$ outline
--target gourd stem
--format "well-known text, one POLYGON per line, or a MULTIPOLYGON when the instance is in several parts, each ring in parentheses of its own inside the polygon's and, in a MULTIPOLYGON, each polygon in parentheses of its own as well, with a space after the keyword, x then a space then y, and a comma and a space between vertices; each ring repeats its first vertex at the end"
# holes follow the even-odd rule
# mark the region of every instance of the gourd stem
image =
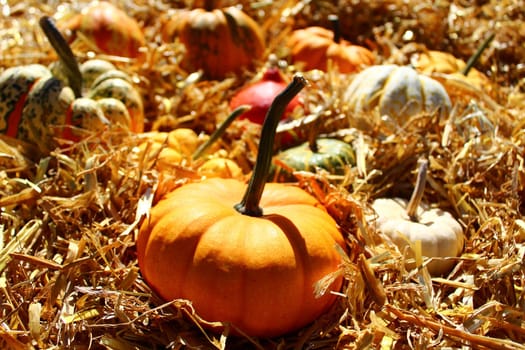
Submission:
POLYGON ((241 105, 234 110, 220 125, 210 136, 208 140, 204 143, 199 146, 192 155, 192 160, 195 160, 202 156, 208 149, 218 138, 222 136, 224 132, 233 121, 239 116, 253 107, 249 105, 241 105))
POLYGON ((332 14, 328 16, 328 20, 329 20, 332 26, 333 36, 334 34, 333 41, 336 43, 340 43, 341 37, 340 22, 338 16, 334 14, 332 14))
POLYGON ((412 221, 418 221, 417 214, 417 209, 421 201, 423 196, 426 183, 426 179, 428 167, 428 159, 423 158, 418 161, 419 165, 417 178, 415 186, 413 192, 406 209, 407 214, 412 221))
POLYGON ((278 124, 288 104, 307 84, 307 80, 300 74, 296 74, 286 88, 278 95, 274 99, 268 111, 264 121, 261 133, 257 156, 254 168, 244 196, 240 203, 235 205, 235 209, 242 214, 253 216, 262 216, 263 212, 259 205, 266 182, 273 154, 273 149, 276 130, 278 124))
POLYGON ((469 72, 477 62, 479 58, 483 52, 494 38, 495 37, 495 33, 491 33, 481 44, 477 49, 475 53, 470 57, 462 71, 463 75, 467 76, 469 72))
POLYGON ((81 97, 82 85, 82 77, 78 63, 72 51, 67 42, 58 29, 51 18, 48 16, 43 16, 39 22, 41 28, 57 54, 63 66, 70 85, 76 97, 81 97))
POLYGON ((315 119, 312 125, 309 129, 308 134, 308 146, 311 152, 313 153, 317 153, 318 151, 318 141, 317 143, 318 136, 318 132, 320 124, 320 115, 318 114, 315 119))

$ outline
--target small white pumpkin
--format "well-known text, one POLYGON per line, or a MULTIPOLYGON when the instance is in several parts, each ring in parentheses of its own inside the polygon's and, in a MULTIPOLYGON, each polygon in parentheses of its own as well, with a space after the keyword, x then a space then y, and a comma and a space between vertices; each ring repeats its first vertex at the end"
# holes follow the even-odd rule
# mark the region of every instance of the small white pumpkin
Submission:
POLYGON ((451 100, 445 88, 437 81, 425 75, 419 73, 409 66, 401 66, 389 64, 372 66, 365 69, 356 75, 345 92, 344 98, 351 110, 356 113, 370 111, 377 107, 381 115, 387 115, 397 120, 401 123, 410 117, 421 112, 438 113, 443 117, 451 111, 451 100))
MULTIPOLYGON (((421 256, 429 258, 446 258, 459 256, 463 252, 464 240, 463 229, 457 220, 449 213, 438 208, 432 208, 428 205, 420 202, 423 193, 424 181, 422 172, 426 172, 426 164, 424 164, 425 169, 421 170, 411 201, 399 198, 378 198, 371 204, 376 214, 372 223, 378 231, 387 236, 399 249, 403 254, 408 246, 408 258, 414 258, 415 254, 412 248, 419 240, 421 245, 421 256)), ((430 275, 437 276, 448 273, 456 262, 451 259, 435 259, 426 265, 430 275)), ((408 264, 406 268, 414 268, 415 264, 408 264)))

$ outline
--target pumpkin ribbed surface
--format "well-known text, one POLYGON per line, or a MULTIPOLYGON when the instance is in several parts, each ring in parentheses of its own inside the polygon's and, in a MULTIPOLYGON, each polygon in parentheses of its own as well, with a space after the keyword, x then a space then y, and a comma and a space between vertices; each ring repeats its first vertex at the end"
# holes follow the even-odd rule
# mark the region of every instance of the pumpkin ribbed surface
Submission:
MULTIPOLYGON (((142 224, 137 243, 139 266, 146 281, 165 300, 183 298, 191 300, 198 314, 208 321, 223 321, 230 322, 251 336, 274 336, 298 329, 315 320, 334 302, 334 295, 327 294, 320 298, 314 297, 314 284, 321 278, 338 269, 341 259, 335 248, 336 243, 344 247, 344 241, 334 221, 316 199, 297 187, 273 183, 267 183, 260 202, 264 210, 263 218, 239 214, 233 207, 246 189, 246 184, 237 180, 216 178, 182 186, 174 191, 152 208, 150 217, 142 224)), ((337 290, 341 287, 342 279, 338 278, 330 289, 337 290)))
POLYGON ((176 36, 185 45, 187 52, 184 62, 185 67, 190 70, 202 69, 207 76, 214 79, 220 79, 233 72, 237 73, 247 68, 252 67, 257 59, 261 59, 265 49, 265 43, 263 33, 258 24, 242 11, 233 7, 208 11, 200 8, 179 13, 170 25, 172 28, 169 33, 165 34, 165 40, 170 40, 172 36, 176 36))
POLYGON ((375 57, 371 51, 364 47, 358 45, 354 45, 344 39, 339 42, 334 42, 334 33, 330 30, 321 27, 314 26, 296 30, 291 35, 287 44, 291 51, 293 61, 301 64, 304 70, 319 69, 325 71, 327 70, 329 61, 336 65, 341 73, 352 73, 360 70, 364 66, 368 66, 374 63, 375 57))
POLYGON ((69 30, 74 32, 73 39, 77 37, 76 32, 81 33, 83 38, 88 40, 89 43, 103 53, 113 55, 129 57, 135 58, 141 56, 140 48, 145 46, 145 39, 141 28, 136 20, 128 15, 122 10, 109 2, 103 1, 94 1, 82 10, 82 12, 64 21, 57 23, 62 30, 69 30))

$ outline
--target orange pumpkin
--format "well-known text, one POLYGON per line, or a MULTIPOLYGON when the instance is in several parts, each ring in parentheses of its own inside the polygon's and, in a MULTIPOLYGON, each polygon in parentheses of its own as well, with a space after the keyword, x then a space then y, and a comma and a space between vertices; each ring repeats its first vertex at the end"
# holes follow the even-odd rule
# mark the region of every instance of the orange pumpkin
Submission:
POLYGON ((77 38, 79 33, 93 46, 101 52, 108 54, 135 58, 142 55, 140 48, 145 46, 145 39, 142 31, 135 19, 129 16, 123 11, 112 4, 104 1, 95 1, 82 10, 81 12, 71 17, 57 23, 60 30, 72 32, 69 39, 70 43, 77 38))
POLYGON ((164 132, 152 131, 141 135, 145 140, 138 145, 138 153, 149 166, 154 163, 158 170, 163 171, 181 163, 183 159, 190 157, 193 152, 197 149, 199 142, 198 135, 192 129, 186 128, 178 128, 168 132, 164 132))
MULTIPOLYGON (((137 243, 138 260, 142 275, 150 286, 165 300, 183 298, 191 301, 197 313, 206 320, 232 323, 234 332, 238 330, 252 336, 276 336, 296 330, 315 320, 333 304, 335 296, 329 293, 316 298, 313 285, 326 275, 337 271, 341 258, 335 248, 336 244, 343 246, 344 240, 334 220, 316 199, 296 186, 265 182, 270 164, 276 126, 287 104, 307 82, 298 76, 282 94, 277 97, 263 128, 258 156, 249 184, 233 179, 214 178, 184 185, 169 193, 151 209, 150 215, 141 226, 137 243), (242 197, 242 201, 235 206, 236 201, 242 197)), ((341 287, 342 277, 338 275, 331 287, 336 290, 341 287)))
POLYGON ((406 50, 410 60, 410 64, 418 71, 426 74, 439 73, 450 75, 451 77, 465 81, 481 89, 485 89, 491 85, 491 81, 486 75, 475 69, 472 67, 466 75, 462 73, 467 64, 466 62, 453 56, 452 54, 445 52, 433 50, 429 50, 425 48, 410 50, 410 46, 407 46, 406 50))
POLYGON ((261 59, 265 50, 265 43, 263 33, 258 23, 241 10, 235 7, 230 7, 219 9, 215 0, 204 1, 203 8, 195 8, 191 10, 182 10, 178 12, 164 24, 162 32, 163 41, 169 42, 177 38, 185 45, 187 51, 182 66, 186 69, 192 71, 202 69, 206 76, 213 79, 222 79, 229 73, 239 73, 244 69, 252 68, 257 60, 261 59))
POLYGON ((336 65, 341 73, 350 73, 358 71, 364 66, 368 66, 373 64, 375 60, 375 55, 369 50, 362 46, 352 44, 346 40, 340 38, 336 23, 333 31, 319 26, 313 26, 293 31, 286 45, 290 48, 293 62, 302 64, 304 70, 320 69, 326 72, 329 60, 336 65))

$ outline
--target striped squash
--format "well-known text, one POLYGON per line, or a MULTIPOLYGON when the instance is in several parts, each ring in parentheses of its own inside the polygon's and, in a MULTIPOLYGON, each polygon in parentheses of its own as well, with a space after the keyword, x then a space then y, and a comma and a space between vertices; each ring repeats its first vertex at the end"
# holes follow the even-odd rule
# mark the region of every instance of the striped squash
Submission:
POLYGON ((279 181, 293 181, 293 171, 306 171, 315 172, 317 168, 322 168, 332 174, 340 175, 344 174, 346 167, 355 164, 355 153, 351 145, 341 140, 326 138, 320 138, 316 140, 317 150, 312 150, 310 144, 306 142, 298 146, 287 149, 276 155, 270 176, 279 181))
POLYGON ((445 88, 437 81, 425 75, 419 73, 409 66, 387 65, 377 65, 366 68, 356 75, 345 92, 344 99, 353 113, 369 112, 377 108, 381 115, 387 115, 402 123, 412 116, 422 112, 437 113, 441 116, 447 116, 451 109, 451 100, 445 88))
MULTIPOLYGON (((143 131, 143 110, 141 97, 130 82, 121 77, 112 77, 98 81, 88 73, 87 77, 96 82, 88 86, 84 97, 76 98, 71 88, 60 77, 59 68, 55 67, 51 69, 39 64, 26 65, 8 68, 0 74, 0 133, 27 142, 40 145, 44 149, 50 149, 54 147, 54 138, 58 137, 73 140, 80 139, 86 130, 96 131, 106 127, 109 123, 120 124, 124 127, 133 131, 139 132, 143 131)), ((93 64, 88 61, 80 69, 89 67, 93 64)))

